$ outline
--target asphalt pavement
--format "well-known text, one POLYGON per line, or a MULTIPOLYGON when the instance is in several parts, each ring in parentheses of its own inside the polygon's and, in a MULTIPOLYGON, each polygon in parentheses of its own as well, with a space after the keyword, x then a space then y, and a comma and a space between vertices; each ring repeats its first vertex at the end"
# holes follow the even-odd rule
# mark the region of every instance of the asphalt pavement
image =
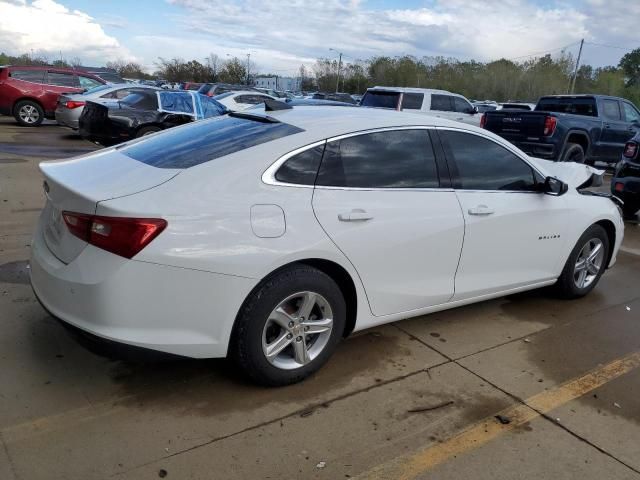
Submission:
POLYGON ((400 322, 359 333, 343 342, 337 353, 319 373, 301 384, 279 389, 263 389, 243 382, 226 360, 192 360, 107 350, 78 340, 39 306, 29 286, 28 263, 31 233, 44 200, 38 162, 84 153, 98 148, 61 127, 19 128, 9 117, 0 117, 0 480, 99 479, 402 479, 640 479, 640 230, 637 220, 627 222, 625 240, 616 266, 606 272, 597 288, 583 300, 559 301, 544 291, 528 292, 400 322))

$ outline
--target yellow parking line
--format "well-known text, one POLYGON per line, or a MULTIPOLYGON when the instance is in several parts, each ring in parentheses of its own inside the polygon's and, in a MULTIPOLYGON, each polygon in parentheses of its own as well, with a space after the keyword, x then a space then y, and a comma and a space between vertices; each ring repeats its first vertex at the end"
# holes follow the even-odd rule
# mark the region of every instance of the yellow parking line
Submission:
POLYGON ((416 478, 421 474, 453 457, 479 447, 501 435, 533 419, 573 400, 640 366, 640 350, 597 368, 578 378, 569 381, 555 388, 538 394, 525 400, 525 404, 510 407, 498 413, 509 418, 511 422, 505 425, 501 424, 493 417, 487 418, 440 444, 425 447, 415 452, 397 457, 356 477, 357 479, 378 480, 407 480, 416 478))

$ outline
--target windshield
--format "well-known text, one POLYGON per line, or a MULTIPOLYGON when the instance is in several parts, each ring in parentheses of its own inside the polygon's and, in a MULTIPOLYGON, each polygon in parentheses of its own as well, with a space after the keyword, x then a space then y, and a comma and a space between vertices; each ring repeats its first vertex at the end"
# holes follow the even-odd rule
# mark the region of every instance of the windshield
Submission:
POLYGON ((84 92, 84 94, 88 95, 112 88, 114 87, 111 85, 100 85, 89 89, 84 92))
POLYGON ((123 148, 122 153, 136 160, 158 168, 173 168, 184 169, 210 161, 260 144, 303 131, 297 127, 281 122, 271 123, 242 118, 227 116, 221 116, 213 119, 195 123, 188 126, 169 130, 142 142, 123 148))
POLYGON ((561 113, 566 113, 587 116, 597 116, 597 110, 595 98, 588 98, 552 97, 540 98, 535 110, 538 111, 543 111, 561 113))
POLYGON ((361 102, 361 106, 396 109, 397 108, 400 95, 398 92, 384 91, 373 91, 371 90, 366 92, 361 102))
POLYGON ((118 74, 106 72, 97 72, 93 74, 106 81, 112 83, 126 83, 125 80, 121 78, 118 74))

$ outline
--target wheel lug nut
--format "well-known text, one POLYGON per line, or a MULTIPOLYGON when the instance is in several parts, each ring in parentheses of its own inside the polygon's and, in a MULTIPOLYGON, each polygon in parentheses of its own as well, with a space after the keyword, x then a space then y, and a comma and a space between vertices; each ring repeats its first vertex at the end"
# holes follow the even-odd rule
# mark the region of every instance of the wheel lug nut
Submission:
POLYGON ((292 334, 287 334, 287 339, 290 339, 294 336, 292 334))
POLYGON ((302 337, 300 336, 296 338, 297 343, 298 342, 301 342, 302 341, 302 337))
POLYGON ((291 320, 288 324, 288 325, 291 329, 294 325, 294 322, 292 321, 291 320))
POLYGON ((305 326, 304 329, 306 331, 308 331, 310 327, 309 326, 305 326))

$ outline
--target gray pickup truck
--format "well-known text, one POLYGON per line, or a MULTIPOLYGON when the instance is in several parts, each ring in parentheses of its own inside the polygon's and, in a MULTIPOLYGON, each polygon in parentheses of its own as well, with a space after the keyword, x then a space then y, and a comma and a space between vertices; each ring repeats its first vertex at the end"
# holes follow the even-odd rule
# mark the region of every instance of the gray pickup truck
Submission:
POLYGON ((480 123, 482 127, 503 137, 531 156, 556 161, 570 161, 592 164, 596 161, 611 163, 617 163, 626 143, 640 130, 640 112, 629 100, 616 97, 596 95, 558 95, 541 97, 533 111, 511 110, 507 109, 484 113, 480 123))

